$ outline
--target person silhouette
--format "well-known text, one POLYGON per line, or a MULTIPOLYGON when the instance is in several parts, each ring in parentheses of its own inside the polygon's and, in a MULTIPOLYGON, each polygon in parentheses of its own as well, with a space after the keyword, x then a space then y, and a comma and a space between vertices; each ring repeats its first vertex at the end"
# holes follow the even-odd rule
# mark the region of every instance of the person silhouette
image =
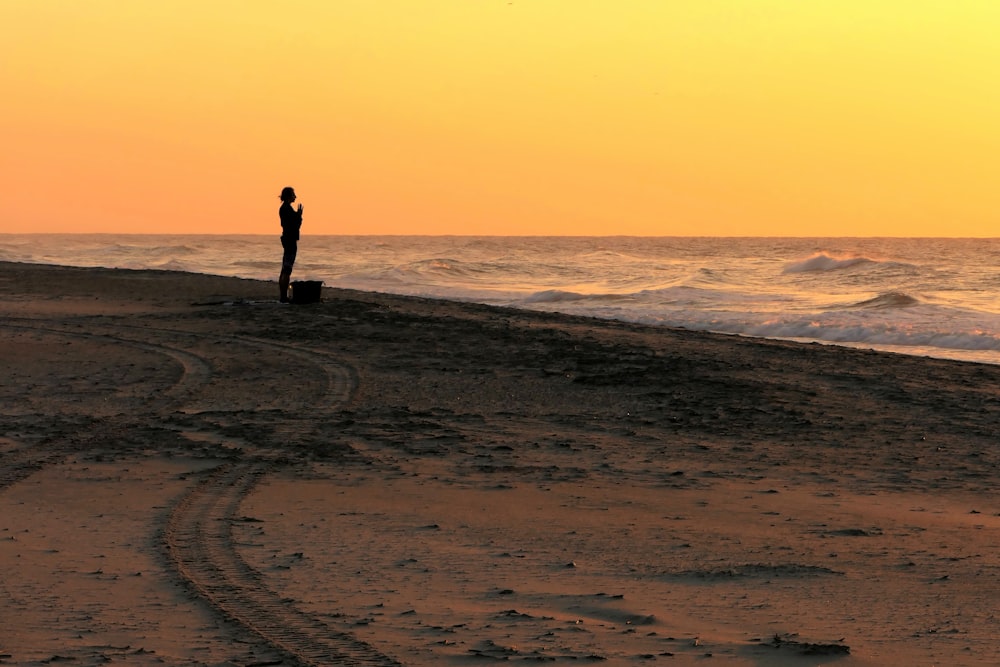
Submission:
POLYGON ((286 187, 281 190, 280 198, 282 203, 279 209, 279 216, 282 229, 281 242, 283 249, 282 263, 279 278, 279 301, 286 304, 289 300, 288 293, 290 278, 296 257, 303 212, 303 207, 300 203, 297 210, 292 208, 292 204, 296 201, 296 193, 292 187, 286 187))

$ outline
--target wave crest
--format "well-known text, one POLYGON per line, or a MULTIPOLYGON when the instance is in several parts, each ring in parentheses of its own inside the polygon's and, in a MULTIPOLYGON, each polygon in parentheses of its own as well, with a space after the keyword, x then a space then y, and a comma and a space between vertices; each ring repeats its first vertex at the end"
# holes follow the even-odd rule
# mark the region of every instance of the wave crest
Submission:
POLYGON ((554 303, 591 300, 598 300, 603 298, 603 295, 588 295, 575 292, 560 290, 544 290, 530 295, 523 300, 524 303, 531 303, 535 304, 546 303, 554 303))
POLYGON ((806 259, 790 264, 783 269, 783 274, 834 271, 848 268, 862 264, 876 263, 875 261, 863 256, 854 256, 840 257, 821 252, 813 255, 806 259))
POLYGON ((919 304, 920 300, 903 292, 894 292, 896 291, 882 294, 870 299, 855 303, 850 307, 854 308, 877 309, 882 309, 903 308, 919 304))

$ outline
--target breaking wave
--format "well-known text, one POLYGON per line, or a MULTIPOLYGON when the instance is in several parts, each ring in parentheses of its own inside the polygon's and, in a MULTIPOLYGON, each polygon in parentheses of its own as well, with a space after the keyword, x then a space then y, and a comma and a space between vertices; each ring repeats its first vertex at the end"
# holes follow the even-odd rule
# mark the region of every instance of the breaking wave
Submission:
POLYGON ((920 304, 920 300, 903 292, 889 292, 877 296, 873 298, 856 303, 851 306, 852 308, 873 309, 883 309, 904 308, 920 304))
POLYGON ((806 259, 787 265, 782 272, 786 274, 834 271, 845 269, 864 264, 873 264, 877 262, 866 257, 860 256, 838 257, 822 252, 817 253, 806 259))

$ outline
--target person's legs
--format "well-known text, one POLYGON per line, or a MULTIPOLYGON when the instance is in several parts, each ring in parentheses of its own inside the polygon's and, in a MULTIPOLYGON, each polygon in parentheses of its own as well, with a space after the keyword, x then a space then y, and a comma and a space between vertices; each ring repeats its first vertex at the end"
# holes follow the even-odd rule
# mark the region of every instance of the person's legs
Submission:
POLYGON ((278 279, 279 287, 279 301, 284 302, 288 302, 288 291, 290 283, 290 276, 291 270, 283 267, 278 279))
POLYGON ((279 300, 282 302, 288 302, 288 292, 290 281, 290 277, 297 253, 297 242, 288 240, 287 241, 283 236, 281 240, 284 251, 282 261, 282 268, 279 277, 279 300))

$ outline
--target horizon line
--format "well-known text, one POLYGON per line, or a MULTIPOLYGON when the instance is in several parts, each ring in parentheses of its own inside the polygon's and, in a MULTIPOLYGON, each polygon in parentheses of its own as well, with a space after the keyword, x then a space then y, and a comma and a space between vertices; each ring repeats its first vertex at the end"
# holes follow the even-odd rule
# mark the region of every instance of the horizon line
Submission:
MULTIPOLYGON (((898 239, 957 240, 987 240, 1000 239, 1000 236, 963 236, 929 235, 900 236, 896 235, 777 235, 771 234, 755 235, 751 234, 737 235, 630 234, 434 234, 346 234, 330 233, 302 235, 306 238, 337 237, 407 238, 411 237, 434 238, 668 238, 691 239, 898 239)), ((106 236, 127 237, 150 236, 197 237, 269 237, 276 235, 271 233, 239 233, 235 234, 219 233, 133 232, 0 232, 0 237, 11 236, 106 236)))

